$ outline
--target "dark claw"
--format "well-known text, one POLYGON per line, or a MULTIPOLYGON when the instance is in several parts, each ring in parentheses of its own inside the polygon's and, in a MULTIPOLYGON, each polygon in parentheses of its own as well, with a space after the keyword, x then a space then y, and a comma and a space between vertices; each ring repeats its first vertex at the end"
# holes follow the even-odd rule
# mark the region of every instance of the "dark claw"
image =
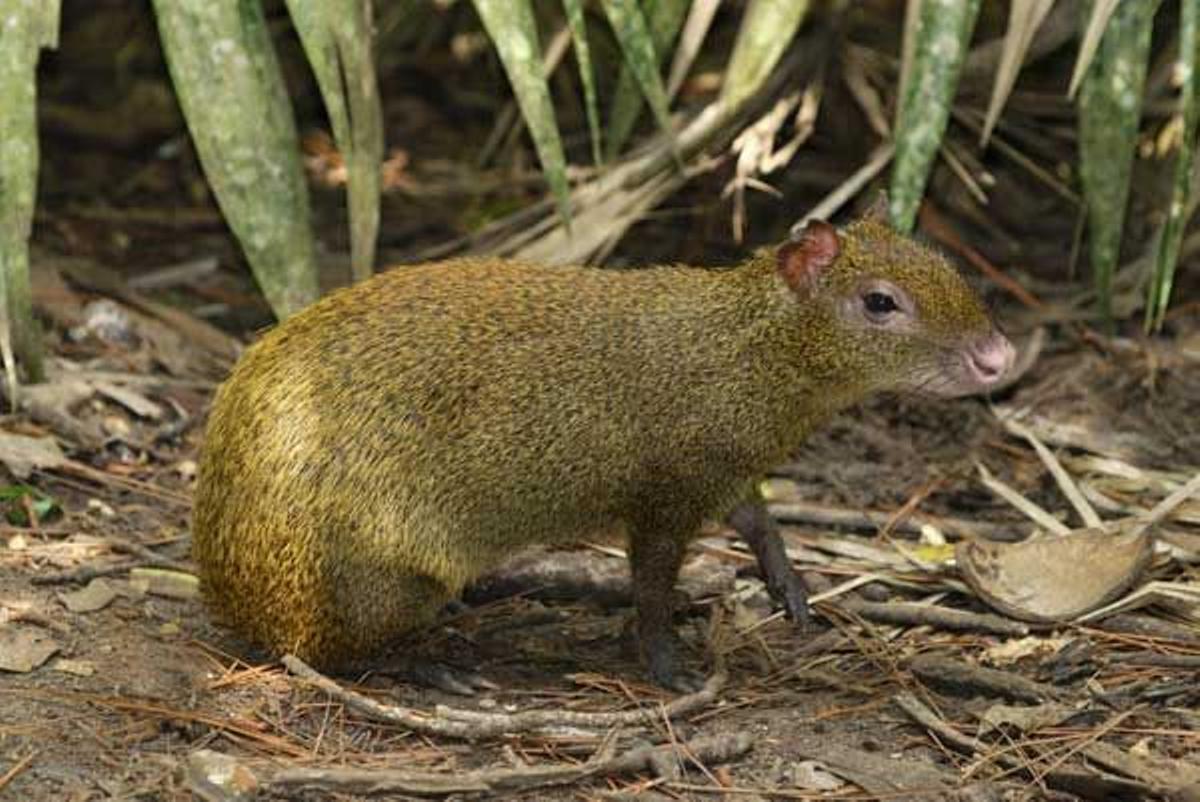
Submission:
POLYGON ((802 580, 795 572, 789 572, 782 591, 777 594, 768 589, 775 601, 782 604, 788 616, 802 629, 810 629, 813 624, 810 607, 807 600, 807 592, 802 580))

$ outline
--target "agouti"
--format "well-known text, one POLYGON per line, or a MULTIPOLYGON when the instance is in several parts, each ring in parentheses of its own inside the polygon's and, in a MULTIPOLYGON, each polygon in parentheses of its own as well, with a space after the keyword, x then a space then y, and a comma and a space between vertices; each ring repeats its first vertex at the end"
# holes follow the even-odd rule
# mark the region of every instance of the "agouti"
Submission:
POLYGON ((475 577, 527 545, 575 542, 590 535, 622 529, 628 540, 640 647, 653 680, 672 687, 682 684, 670 600, 686 546, 705 520, 725 515, 824 418, 876 391, 904 389, 951 397, 988 388, 1010 367, 1014 351, 968 285, 944 259, 869 216, 838 232, 827 223, 811 222, 798 241, 760 252, 733 269, 658 267, 634 270, 547 267, 489 259, 464 259, 396 269, 329 295, 278 326, 247 350, 218 394, 211 412, 195 498, 193 548, 208 601, 220 619, 253 641, 328 669, 358 665, 403 633, 429 623, 475 577))

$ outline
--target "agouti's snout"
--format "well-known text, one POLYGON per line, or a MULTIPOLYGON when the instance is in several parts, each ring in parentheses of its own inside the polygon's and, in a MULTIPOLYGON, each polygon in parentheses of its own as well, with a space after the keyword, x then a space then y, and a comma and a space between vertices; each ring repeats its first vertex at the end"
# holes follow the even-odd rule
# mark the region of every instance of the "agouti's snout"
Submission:
POLYGON ((980 386, 981 390, 994 385, 1002 379, 1012 367, 1015 357, 1015 350, 1009 339, 997 330, 986 337, 975 342, 969 346, 966 356, 968 368, 980 386))

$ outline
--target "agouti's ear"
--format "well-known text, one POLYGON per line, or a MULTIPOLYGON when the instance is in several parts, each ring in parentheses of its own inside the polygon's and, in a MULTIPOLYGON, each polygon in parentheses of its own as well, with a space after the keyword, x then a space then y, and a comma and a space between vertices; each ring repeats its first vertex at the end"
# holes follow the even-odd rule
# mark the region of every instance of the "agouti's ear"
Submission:
POLYGON ((863 215, 863 219, 873 221, 887 225, 890 225, 890 218, 888 206, 888 198, 886 190, 882 190, 877 193, 876 198, 866 210, 863 215))
POLYGON ((790 242, 780 247, 777 254, 779 272, 793 292, 802 292, 824 270, 834 263, 840 252, 840 242, 835 228, 829 223, 822 221, 811 221, 806 226, 797 241, 790 242))

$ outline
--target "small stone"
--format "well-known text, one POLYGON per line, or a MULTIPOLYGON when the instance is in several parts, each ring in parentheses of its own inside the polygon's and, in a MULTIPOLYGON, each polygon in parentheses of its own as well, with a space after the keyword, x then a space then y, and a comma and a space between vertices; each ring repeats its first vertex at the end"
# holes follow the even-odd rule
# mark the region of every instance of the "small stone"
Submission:
POLYGON ((60 658, 51 665, 51 669, 57 671, 83 677, 88 677, 93 676, 96 670, 95 664, 90 661, 60 658))
POLYGON ((102 429, 108 436, 120 439, 124 439, 128 438, 131 432, 131 428, 128 422, 122 417, 118 415, 106 415, 102 421, 102 429))
POLYGON ((105 518, 114 518, 116 514, 115 510, 110 506, 99 499, 94 498, 90 498, 87 503, 87 507, 88 511, 99 515, 105 518))
POLYGON ((83 310, 83 322, 69 331, 68 336, 75 341, 80 341, 92 336, 104 342, 116 344, 131 344, 134 340, 131 320, 125 309, 109 299, 97 299, 87 304, 83 310))
POLYGON ((206 749, 200 749, 188 755, 184 769, 185 781, 199 799, 220 800, 224 802, 238 802, 251 799, 257 792, 259 785, 258 779, 251 770, 231 756, 206 749))
POLYGON ((8 539, 7 546, 10 550, 17 551, 22 551, 28 549, 28 541, 23 535, 17 534, 8 539))

